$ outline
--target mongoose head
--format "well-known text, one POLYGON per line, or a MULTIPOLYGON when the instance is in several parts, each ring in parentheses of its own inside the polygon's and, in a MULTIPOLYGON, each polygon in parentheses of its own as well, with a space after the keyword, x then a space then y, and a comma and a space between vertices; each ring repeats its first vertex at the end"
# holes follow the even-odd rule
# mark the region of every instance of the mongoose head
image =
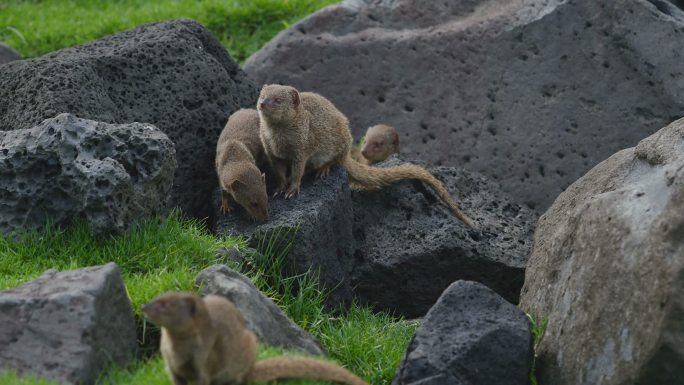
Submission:
POLYGON ((268 220, 268 198, 266 188, 265 176, 254 164, 248 163, 243 163, 227 175, 221 176, 221 187, 230 194, 237 203, 245 209, 250 218, 262 222, 268 220))
POLYGON ((257 106, 260 116, 268 121, 292 121, 300 105, 300 98, 298 90, 291 86, 275 85, 264 85, 260 93, 257 106))
POLYGON ((193 293, 185 292, 167 292, 157 297, 150 302, 142 306, 142 311, 146 318, 155 325, 169 329, 170 331, 181 332, 191 330, 194 325, 194 318, 199 306, 204 306, 202 299, 193 293))
POLYGON ((376 163, 384 160, 393 154, 399 152, 399 136, 395 128, 383 124, 379 124, 368 128, 365 136, 363 148, 361 152, 364 157, 372 163, 376 163))

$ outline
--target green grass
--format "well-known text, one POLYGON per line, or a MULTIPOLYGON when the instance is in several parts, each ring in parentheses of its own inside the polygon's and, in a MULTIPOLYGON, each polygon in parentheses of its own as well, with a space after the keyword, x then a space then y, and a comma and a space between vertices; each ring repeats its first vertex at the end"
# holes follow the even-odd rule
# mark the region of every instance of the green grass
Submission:
MULTIPOLYGON (((213 264, 227 262, 216 256, 215 250, 222 247, 244 247, 244 240, 232 238, 215 238, 198 222, 181 218, 176 212, 165 219, 153 219, 134 229, 127 235, 102 239, 93 237, 85 225, 76 225, 64 230, 49 228, 42 232, 32 232, 13 238, 0 237, 0 289, 17 286, 36 277, 49 268, 64 270, 102 264, 112 261, 119 265, 138 319, 140 344, 150 344, 158 330, 143 323, 140 318, 139 306, 166 290, 196 290, 194 279, 199 271, 213 264)), ((320 340, 332 359, 376 385, 390 384, 397 366, 416 326, 386 314, 374 312, 368 308, 356 305, 334 314, 322 307, 327 293, 320 289, 314 272, 290 276, 285 270, 283 261, 293 239, 293 233, 276 233, 268 241, 258 247, 259 252, 247 254, 245 262, 240 266, 232 266, 245 274, 296 322, 320 340)), ((139 361, 127 368, 114 368, 101 379, 100 384, 169 384, 158 354, 150 359, 139 361)), ((45 385, 50 383, 35 378, 19 379, 12 373, 0 374, 0 384, 45 385)), ((260 347, 260 357, 284 353, 277 348, 260 347)), ((312 384, 301 381, 288 384, 312 384)))
POLYGON ((203 24, 213 32, 236 60, 242 62, 279 32, 304 17, 323 7, 337 2, 333 0, 162 0, 157 1, 127 0, 110 1, 98 0, 51 0, 33 1, 5 0, 0 3, 0 39, 19 51, 25 57, 35 57, 62 48, 80 44, 147 23, 179 18, 191 18, 203 24))
POLYGON ((536 377, 536 361, 537 363, 539 345, 544 334, 548 323, 548 319, 544 319, 540 321, 538 318, 531 314, 526 314, 528 318, 530 323, 533 340, 533 356, 531 368, 530 373, 530 385, 539 385, 536 377))

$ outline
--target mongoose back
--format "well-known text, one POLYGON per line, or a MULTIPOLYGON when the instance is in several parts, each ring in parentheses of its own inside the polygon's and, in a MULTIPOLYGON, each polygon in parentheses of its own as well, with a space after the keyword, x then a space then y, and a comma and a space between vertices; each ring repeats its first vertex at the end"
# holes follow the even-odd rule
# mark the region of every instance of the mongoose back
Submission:
POLYGON ((399 135, 394 127, 382 124, 370 126, 367 130, 362 145, 352 147, 352 156, 354 160, 367 165, 371 165, 382 161, 386 159, 391 155, 399 152, 399 135))
POLYGON ((160 348, 166 369, 174 385, 193 383, 197 385, 223 384, 240 385, 255 382, 263 382, 284 378, 295 378, 332 381, 354 385, 368 385, 365 381, 343 368, 333 364, 305 357, 277 357, 256 362, 257 344, 256 336, 246 327, 243 317, 231 301, 221 296, 209 295, 203 298, 189 292, 166 292, 142 307, 142 311, 147 318, 162 329, 160 348))
POLYGON ((258 168, 265 162, 265 156, 259 134, 259 116, 257 111, 253 109, 240 109, 231 115, 217 142, 216 163, 216 169, 221 189, 222 202, 221 209, 224 213, 231 211, 233 202, 239 203, 245 209, 250 218, 264 222, 268 217, 268 204, 265 177, 258 168))
POLYGON ((416 165, 408 164, 384 168, 370 167, 354 160, 351 155, 352 138, 347 119, 330 101, 318 94, 310 92, 300 92, 291 86, 273 85, 265 85, 261 91, 257 107, 260 118, 260 135, 267 158, 272 165, 279 180, 279 190, 285 193, 285 197, 291 197, 299 193, 302 176, 307 169, 316 170, 318 175, 326 175, 332 165, 339 164, 347 169, 352 187, 360 189, 373 190, 407 179, 415 179, 427 184, 433 189, 455 216, 467 225, 472 226, 472 222, 452 199, 442 183, 424 168, 416 165))

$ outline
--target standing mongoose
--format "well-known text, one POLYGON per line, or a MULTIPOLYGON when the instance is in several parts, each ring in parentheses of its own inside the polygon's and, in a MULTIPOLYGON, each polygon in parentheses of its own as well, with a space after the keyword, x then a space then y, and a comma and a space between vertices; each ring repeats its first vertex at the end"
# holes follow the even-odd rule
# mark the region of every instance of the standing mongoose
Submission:
POLYGON ((174 385, 193 383, 197 385, 224 384, 238 385, 256 382, 265 382, 283 378, 294 378, 335 381, 352 385, 368 385, 367 383, 346 369, 330 363, 304 357, 278 357, 256 362, 257 340, 253 332, 246 328, 244 319, 239 311, 231 301, 221 296, 209 295, 203 298, 188 292, 166 292, 142 307, 143 314, 153 323, 161 327, 162 331, 160 348, 166 369, 174 385))
POLYGON ((405 179, 416 179, 431 186, 453 214, 468 226, 472 226, 472 222, 452 199, 442 183, 422 167, 410 164, 384 168, 371 167, 354 160, 351 155, 352 137, 346 116, 337 109, 329 100, 318 94, 310 92, 300 92, 293 87, 280 85, 265 85, 261 90, 257 106, 260 118, 260 135, 267 158, 273 167, 279 182, 279 191, 285 193, 286 198, 297 195, 300 190, 301 179, 306 170, 316 170, 318 176, 327 175, 332 165, 339 164, 347 169, 352 187, 359 189, 371 190, 378 189, 405 179))
POLYGON ((265 177, 258 168, 265 162, 265 155, 259 135, 259 116, 257 111, 253 109, 240 109, 231 115, 217 142, 216 163, 216 169, 221 189, 222 204, 221 211, 225 213, 231 211, 233 202, 237 203, 245 209, 250 218, 264 222, 268 217, 268 204, 265 177))
POLYGON ((378 124, 368 128, 364 136, 363 143, 358 146, 353 146, 351 153, 353 159, 360 163, 371 165, 382 161, 386 159, 391 155, 399 152, 399 135, 394 127, 382 124, 378 124))

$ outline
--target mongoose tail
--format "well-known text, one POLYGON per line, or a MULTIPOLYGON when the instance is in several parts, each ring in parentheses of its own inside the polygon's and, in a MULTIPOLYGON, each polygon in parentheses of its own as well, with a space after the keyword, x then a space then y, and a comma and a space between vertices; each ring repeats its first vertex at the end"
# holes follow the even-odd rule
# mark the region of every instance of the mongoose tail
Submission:
POLYGON ((278 379, 290 378, 333 381, 350 385, 367 385, 369 384, 346 369, 326 362, 304 357, 277 357, 255 362, 253 370, 247 380, 248 383, 257 382, 266 382, 278 379))
POLYGON ((453 214, 457 218, 470 227, 473 227, 472 220, 462 212, 458 205, 451 197, 442 183, 423 167, 411 164, 406 164, 385 168, 373 167, 365 165, 356 161, 350 155, 345 158, 343 166, 347 169, 350 179, 355 189, 370 190, 376 190, 406 179, 412 179, 420 181, 430 186, 453 214))

